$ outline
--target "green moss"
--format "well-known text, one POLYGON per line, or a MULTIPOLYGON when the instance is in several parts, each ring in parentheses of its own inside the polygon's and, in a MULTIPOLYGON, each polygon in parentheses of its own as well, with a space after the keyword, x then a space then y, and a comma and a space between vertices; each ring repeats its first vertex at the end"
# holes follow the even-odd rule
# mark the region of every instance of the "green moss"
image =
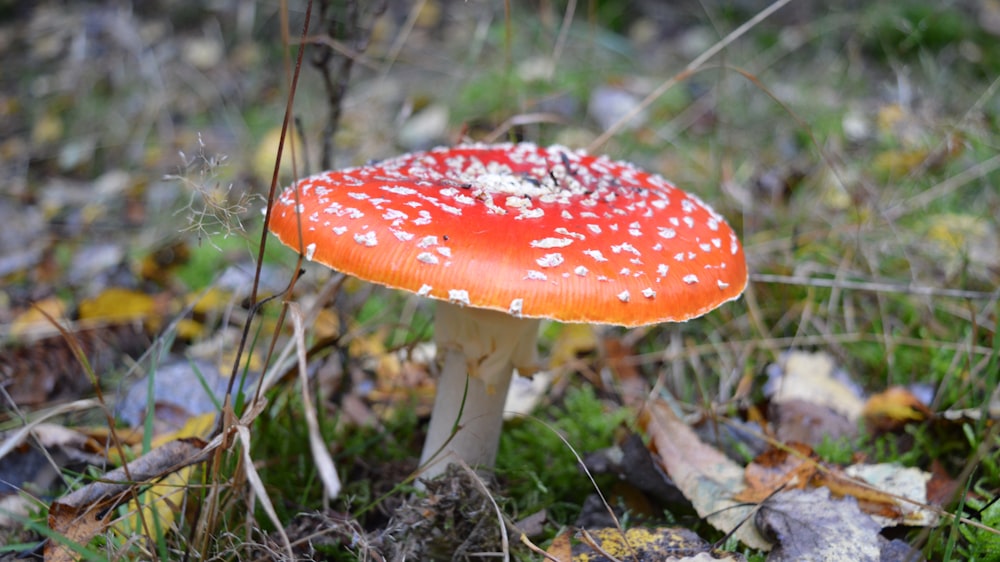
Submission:
POLYGON ((579 510, 582 498, 594 487, 582 470, 574 453, 582 456, 589 452, 611 446, 614 441, 614 432, 630 417, 630 411, 620 407, 612 407, 598 398, 589 386, 569 390, 563 403, 546 407, 537 416, 509 422, 502 435, 497 462, 497 472, 505 479, 508 495, 516 504, 518 512, 528 514, 546 508, 554 520, 569 523, 579 510))

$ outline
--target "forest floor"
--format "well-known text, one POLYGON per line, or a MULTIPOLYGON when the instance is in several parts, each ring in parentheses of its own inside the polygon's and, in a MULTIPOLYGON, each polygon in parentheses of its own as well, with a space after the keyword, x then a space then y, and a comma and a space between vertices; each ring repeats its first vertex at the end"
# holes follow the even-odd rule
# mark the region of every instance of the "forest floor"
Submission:
POLYGON ((1000 423, 1000 40, 1000 10, 991 1, 824 6, 784 1, 773 14, 708 2, 666 7, 655 1, 512 3, 446 0, 393 1, 378 15, 372 3, 343 2, 326 14, 315 4, 276 187, 312 173, 460 142, 530 141, 607 154, 661 175, 712 205, 742 239, 751 275, 745 296, 693 321, 635 328, 544 323, 539 344, 548 369, 512 397, 494 478, 458 471, 417 491, 412 484, 434 392, 433 304, 307 264, 289 294, 297 256, 261 233, 306 9, 254 2, 191 4, 163 0, 152 3, 0 3, 0 537, 0 559, 42 549, 53 559, 272 558, 649 560, 711 554, 733 560, 1000 560, 1000 423), (291 328, 296 315, 310 321, 298 337, 291 328), (333 107, 342 110, 334 135, 328 128, 333 107), (343 99, 331 104, 329 89, 344 88, 343 99))

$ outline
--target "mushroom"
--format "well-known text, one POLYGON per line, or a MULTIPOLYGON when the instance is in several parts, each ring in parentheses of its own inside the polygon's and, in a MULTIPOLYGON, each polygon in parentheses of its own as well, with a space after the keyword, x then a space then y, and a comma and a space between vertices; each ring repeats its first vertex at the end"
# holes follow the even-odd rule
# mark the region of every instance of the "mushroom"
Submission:
POLYGON ((367 281, 437 299, 435 338, 443 364, 421 463, 426 479, 440 474, 455 458, 478 467, 493 467, 502 423, 502 408, 514 367, 523 375, 536 371, 536 340, 540 319, 633 326, 692 319, 740 296, 748 279, 741 243, 724 219, 695 196, 678 189, 661 177, 625 163, 561 147, 522 143, 461 146, 408 154, 369 165, 311 176, 286 189, 274 203, 269 228, 283 243, 302 252, 306 258, 367 281))

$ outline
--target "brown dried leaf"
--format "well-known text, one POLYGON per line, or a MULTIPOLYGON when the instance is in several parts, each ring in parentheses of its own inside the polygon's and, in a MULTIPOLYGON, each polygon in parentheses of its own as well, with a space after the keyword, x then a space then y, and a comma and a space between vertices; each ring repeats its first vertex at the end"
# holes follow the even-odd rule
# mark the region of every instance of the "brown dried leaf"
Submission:
POLYGON ((745 476, 748 487, 733 497, 738 500, 759 503, 763 501, 780 488, 793 489, 802 489, 817 475, 817 464, 814 452, 805 444, 793 443, 784 448, 772 448, 758 456, 745 468, 745 476))
MULTIPOLYGON (((201 460, 199 454, 206 444, 199 438, 186 438, 170 442, 128 463, 127 477, 125 468, 119 468, 108 473, 100 480, 87 485, 53 502, 49 512, 49 528, 74 543, 85 544, 108 526, 115 508, 130 499, 137 483, 153 481, 201 460)), ((45 547, 46 560, 54 561, 75 560, 76 556, 71 548, 61 542, 51 541, 45 547)))
POLYGON ((563 562, 572 560, 572 547, 571 543, 572 531, 567 528, 554 538, 552 543, 546 552, 550 556, 554 559, 563 562))
POLYGON ((659 401, 650 401, 648 405, 645 418, 645 428, 661 464, 694 507, 697 513, 718 529, 734 536, 748 546, 768 551, 772 545, 751 525, 744 524, 754 508, 733 498, 745 489, 743 469, 719 451, 703 443, 690 427, 677 418, 669 406, 659 401))

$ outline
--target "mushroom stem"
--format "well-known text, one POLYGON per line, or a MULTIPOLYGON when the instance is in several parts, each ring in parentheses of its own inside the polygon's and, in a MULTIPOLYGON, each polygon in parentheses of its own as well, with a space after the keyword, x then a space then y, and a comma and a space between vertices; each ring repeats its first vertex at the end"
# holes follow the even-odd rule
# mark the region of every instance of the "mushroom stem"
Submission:
POLYGON ((429 479, 445 472, 447 465, 460 459, 470 466, 491 469, 494 463, 503 421, 502 414, 507 392, 514 368, 527 375, 536 370, 536 343, 539 319, 519 319, 497 311, 462 307, 447 303, 439 303, 436 314, 435 339, 444 361, 421 461, 423 468, 422 478, 429 479))

